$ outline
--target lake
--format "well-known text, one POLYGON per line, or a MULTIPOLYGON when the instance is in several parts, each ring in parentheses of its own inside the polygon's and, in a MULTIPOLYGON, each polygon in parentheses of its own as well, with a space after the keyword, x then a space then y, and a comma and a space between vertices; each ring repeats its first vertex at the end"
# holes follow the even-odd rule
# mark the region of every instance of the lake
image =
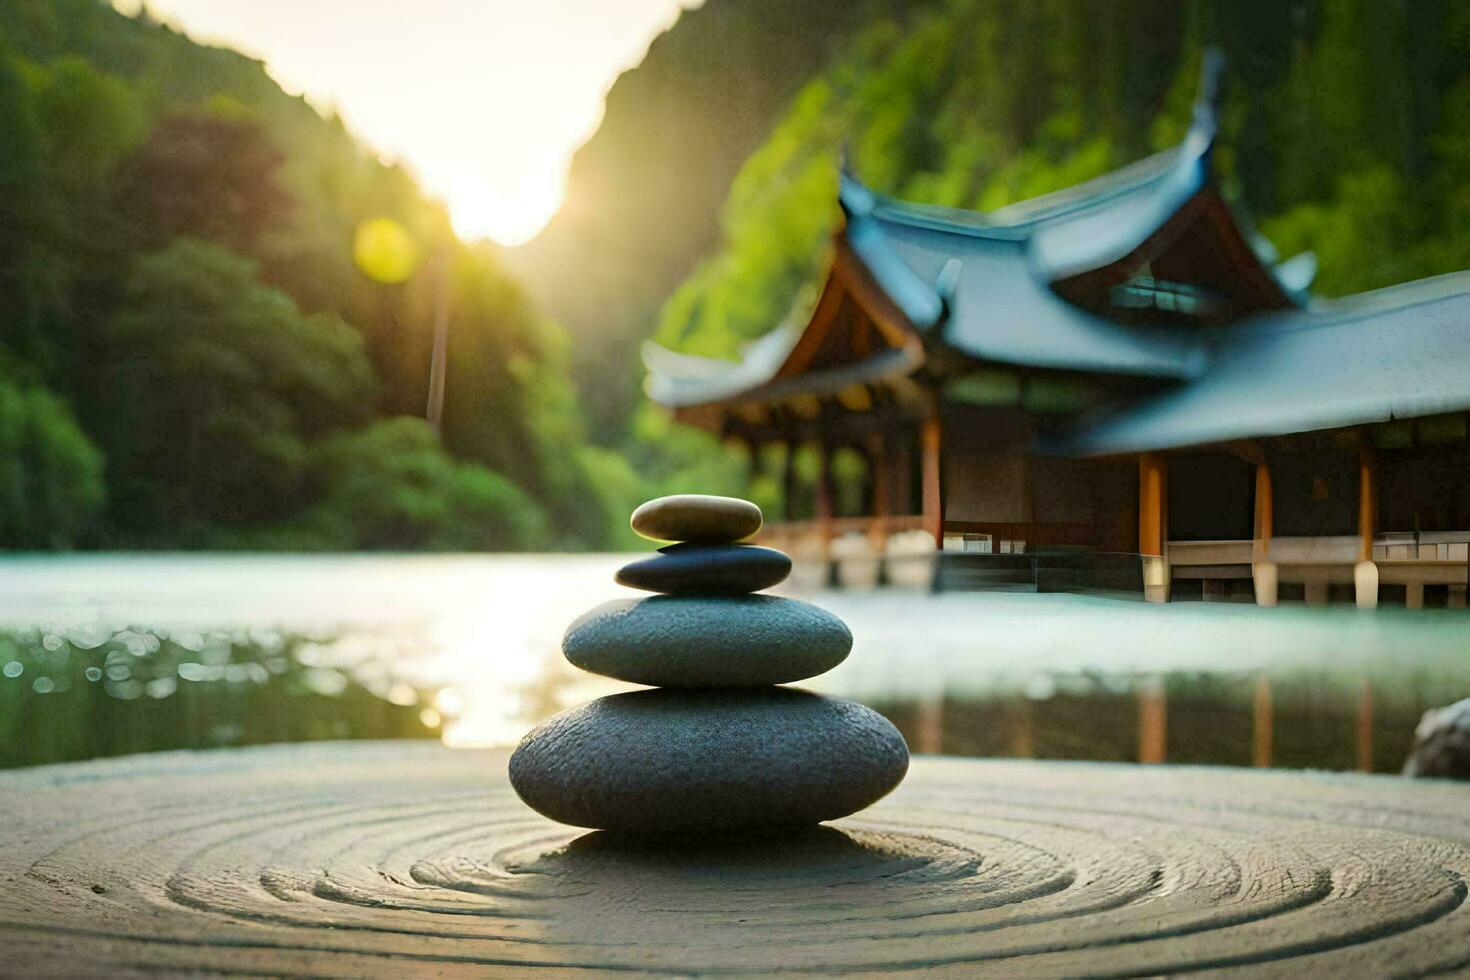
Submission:
MULTIPOLYGON (((560 636, 570 620, 600 601, 636 594, 611 582, 624 556, 261 556, 180 554, 35 556, 0 559, 0 764, 13 765, 155 749, 320 738, 432 737, 463 746, 513 743, 533 723, 579 701, 629 687, 574 671, 558 654, 560 636)), ((1462 610, 1351 609, 1180 602, 1162 606, 1083 596, 988 593, 932 595, 898 590, 803 594, 847 620, 856 638, 853 653, 841 667, 802 686, 865 701, 890 715, 917 749, 961 754, 1114 759, 1138 758, 1141 740, 1154 740, 1156 758, 1245 765, 1258 760, 1261 738, 1273 764, 1397 770, 1421 711, 1470 695, 1470 615, 1462 610)))

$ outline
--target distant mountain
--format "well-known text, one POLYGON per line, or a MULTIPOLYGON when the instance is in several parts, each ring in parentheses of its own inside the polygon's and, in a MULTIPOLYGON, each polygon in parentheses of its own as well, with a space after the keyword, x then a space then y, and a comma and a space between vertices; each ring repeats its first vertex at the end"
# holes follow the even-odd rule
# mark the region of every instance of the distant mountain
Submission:
POLYGON ((603 124, 573 159, 566 203, 544 231, 529 244, 504 252, 504 261, 520 278, 540 307, 564 324, 573 338, 573 370, 596 440, 615 441, 636 398, 638 378, 637 343, 652 332, 661 305, 670 292, 720 240, 718 214, 737 169, 768 135, 773 123, 803 83, 822 69, 856 29, 925 4, 878 0, 833 3, 820 0, 709 0, 703 7, 686 11, 668 31, 654 41, 641 65, 623 74, 609 93, 603 124))
POLYGON ((616 456, 587 445, 568 373, 564 332, 530 303, 490 249, 455 239, 444 206, 425 195, 406 171, 378 160, 340 122, 281 90, 260 62, 225 48, 199 44, 144 13, 127 17, 104 0, 0 0, 0 547, 391 549, 592 548, 625 532, 628 503, 643 497, 636 475, 616 456), (443 429, 424 422, 434 325, 441 302, 449 315, 443 429))

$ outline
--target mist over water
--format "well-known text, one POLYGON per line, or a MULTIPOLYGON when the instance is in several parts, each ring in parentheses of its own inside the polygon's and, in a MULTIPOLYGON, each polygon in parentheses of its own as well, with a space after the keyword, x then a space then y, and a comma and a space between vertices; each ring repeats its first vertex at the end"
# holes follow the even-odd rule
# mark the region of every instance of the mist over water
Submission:
MULTIPOLYGON (((456 746, 513 744, 531 725, 566 706, 631 687, 570 668, 559 654, 560 637, 570 620, 602 601, 636 595, 611 581, 626 556, 101 556, 20 557, 0 562, 0 701, 8 717, 6 762, 13 765, 127 751, 321 738, 437 736, 456 746), (116 732, 75 733, 100 726, 126 727, 126 739, 116 732)), ((1155 690, 1169 702, 1169 760, 1249 764, 1252 700, 1263 677, 1275 692, 1277 763, 1351 768, 1354 718, 1366 683, 1375 699, 1375 766, 1395 770, 1421 711, 1470 694, 1470 622, 1462 611, 1281 607, 1179 602, 1161 606, 1082 596, 982 593, 931 595, 910 591, 798 593, 847 620, 856 644, 844 665, 801 686, 864 701, 889 713, 917 749, 970 754, 1129 759, 1136 751, 1139 690, 1155 690)))

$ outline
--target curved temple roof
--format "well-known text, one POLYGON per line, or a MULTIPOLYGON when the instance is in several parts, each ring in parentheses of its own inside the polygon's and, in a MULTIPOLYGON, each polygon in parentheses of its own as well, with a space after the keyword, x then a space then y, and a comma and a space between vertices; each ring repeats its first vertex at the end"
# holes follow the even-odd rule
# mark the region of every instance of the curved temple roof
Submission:
MULTIPOLYGON (((1470 408, 1470 272, 1451 275, 1339 301, 1305 304, 1316 261, 1309 253, 1276 265, 1269 246, 1239 224, 1215 188, 1212 171, 1219 61, 1209 57, 1191 129, 1181 145, 1084 184, 987 214, 897 201, 876 193, 844 170, 838 193, 845 219, 829 284, 863 281, 900 317, 911 342, 843 365, 812 369, 800 353, 804 331, 785 325, 750 346, 741 363, 687 357, 645 344, 649 396, 668 407, 685 408, 826 392, 919 369, 927 353, 944 348, 981 363, 1152 378, 1173 384, 1105 418, 1094 417, 1043 451, 1084 455, 1121 453, 1345 426, 1470 408), (1233 322, 1223 326, 1119 322, 1067 300, 1080 282, 1092 291, 1137 283, 1133 275, 1160 275, 1203 259, 1225 264, 1233 322)), ((820 309, 806 330, 816 330, 820 309)))
MULTIPOLYGON (((1177 378, 1190 377, 1204 366, 1200 339, 1177 328, 1116 323, 1073 305, 1059 297, 1031 272, 1029 246, 1036 224, 997 226, 949 221, 930 208, 916 208, 880 197, 844 174, 840 194, 847 220, 844 235, 872 274, 928 338, 979 360, 1023 366, 1177 378), (907 279, 923 282, 934 299, 906 300, 889 290, 888 283, 907 279), (936 285, 945 271, 947 295, 940 296, 936 285), (942 301, 943 317, 929 315, 930 307, 942 301)), ((902 297, 919 295, 919 288, 909 285, 902 297)))
MULTIPOLYGON (((1120 261, 1143 247, 1194 198, 1209 188, 1216 127, 1214 101, 1220 64, 1210 57, 1191 131, 1179 146, 1084 184, 987 214, 900 202, 878 195, 844 170, 838 194, 846 220, 839 234, 881 290, 928 344, 941 344, 975 359, 1006 364, 1168 378, 1188 378, 1202 370, 1207 359, 1201 339, 1183 330, 1115 322, 1064 301, 1051 288, 1060 279, 1120 261)), ((776 376, 796 339, 788 335, 752 345, 741 364, 683 357, 646 344, 649 396, 671 407, 724 401, 753 391, 776 376)))
POLYGON ((1250 437, 1288 434, 1470 410, 1470 272, 1460 272, 1316 305, 1310 310, 1267 315, 1221 332, 1210 370, 1192 382, 1137 403, 1103 420, 1094 419, 1065 439, 1043 449, 1067 455, 1098 455, 1183 447, 1250 437))

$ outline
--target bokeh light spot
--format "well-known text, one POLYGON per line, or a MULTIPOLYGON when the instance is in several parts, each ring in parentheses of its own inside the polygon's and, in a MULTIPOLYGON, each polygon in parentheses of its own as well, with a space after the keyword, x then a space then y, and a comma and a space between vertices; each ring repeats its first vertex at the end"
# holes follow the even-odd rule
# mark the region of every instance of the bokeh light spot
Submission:
POLYGON ((375 281, 386 284, 401 283, 410 277, 418 266, 421 250, 418 243, 403 225, 389 218, 376 218, 361 223, 356 230, 353 248, 354 261, 362 272, 375 281))

